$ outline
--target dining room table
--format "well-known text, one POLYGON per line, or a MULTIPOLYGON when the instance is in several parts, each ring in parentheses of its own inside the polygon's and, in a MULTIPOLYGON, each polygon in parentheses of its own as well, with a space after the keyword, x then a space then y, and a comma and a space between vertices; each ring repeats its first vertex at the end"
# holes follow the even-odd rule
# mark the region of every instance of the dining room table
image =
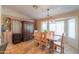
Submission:
POLYGON ((49 52, 47 53, 54 53, 54 42, 56 41, 60 41, 61 37, 61 35, 56 35, 53 37, 49 36, 47 37, 48 41, 48 50, 49 52))

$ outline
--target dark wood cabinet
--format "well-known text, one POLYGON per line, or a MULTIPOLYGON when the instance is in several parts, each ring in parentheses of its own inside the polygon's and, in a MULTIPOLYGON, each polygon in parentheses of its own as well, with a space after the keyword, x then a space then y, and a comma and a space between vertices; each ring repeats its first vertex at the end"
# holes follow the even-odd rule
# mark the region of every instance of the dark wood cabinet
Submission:
POLYGON ((23 37, 23 41, 27 41, 32 39, 34 27, 34 23, 30 22, 22 22, 22 29, 23 37))
POLYGON ((12 36, 12 42, 15 44, 19 43, 23 41, 27 41, 32 39, 33 37, 34 24, 35 23, 25 21, 21 21, 21 25, 22 25, 20 29, 21 31, 22 29, 21 33, 13 33, 12 36))
POLYGON ((14 33, 12 37, 12 42, 15 44, 20 43, 22 39, 22 34, 20 33, 14 33))

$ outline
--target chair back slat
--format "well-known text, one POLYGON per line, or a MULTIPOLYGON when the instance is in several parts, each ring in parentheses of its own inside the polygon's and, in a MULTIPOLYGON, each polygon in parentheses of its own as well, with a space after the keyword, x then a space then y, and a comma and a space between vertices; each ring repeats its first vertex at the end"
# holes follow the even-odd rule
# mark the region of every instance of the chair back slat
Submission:
POLYGON ((63 46, 64 42, 64 32, 62 35, 61 42, 61 46, 63 46))
POLYGON ((50 32, 47 32, 46 37, 49 38, 49 37, 53 39, 55 35, 56 34, 52 31, 48 31, 50 32))

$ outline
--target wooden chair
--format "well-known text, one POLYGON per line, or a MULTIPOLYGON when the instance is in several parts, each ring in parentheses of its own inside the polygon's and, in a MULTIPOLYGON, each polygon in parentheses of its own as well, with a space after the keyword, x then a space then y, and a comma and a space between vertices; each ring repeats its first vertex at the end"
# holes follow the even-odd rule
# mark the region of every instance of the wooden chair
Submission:
POLYGON ((37 37, 38 33, 38 30, 34 30, 34 35, 33 33, 34 39, 34 41, 37 46, 38 44, 38 35, 37 37))
POLYGON ((34 33, 34 40, 37 46, 38 45, 40 47, 45 43, 42 42, 44 38, 44 34, 42 32, 35 30, 34 33))
POLYGON ((41 41, 41 32, 39 30, 36 36, 37 36, 37 41, 40 45, 41 41))
POLYGON ((53 49, 54 50, 53 48, 52 50, 52 44, 53 46, 51 38, 52 39, 54 39, 55 32, 51 31, 49 31, 48 33, 47 31, 46 37, 48 40, 48 48, 50 51, 51 53, 53 49))
POLYGON ((46 38, 50 38, 49 37, 52 39, 54 38, 54 34, 56 34, 52 31, 49 31, 48 33, 47 31, 46 38))
POLYGON ((61 41, 58 41, 54 42, 54 45, 53 49, 54 47, 54 52, 56 52, 58 46, 59 48, 60 46, 61 54, 65 53, 64 52, 64 32, 61 37, 61 41))
POLYGON ((34 30, 34 34, 33 34, 35 41, 37 38, 38 30, 34 30))
POLYGON ((41 33, 41 45, 46 46, 47 46, 48 42, 47 44, 46 33, 42 32, 41 33))

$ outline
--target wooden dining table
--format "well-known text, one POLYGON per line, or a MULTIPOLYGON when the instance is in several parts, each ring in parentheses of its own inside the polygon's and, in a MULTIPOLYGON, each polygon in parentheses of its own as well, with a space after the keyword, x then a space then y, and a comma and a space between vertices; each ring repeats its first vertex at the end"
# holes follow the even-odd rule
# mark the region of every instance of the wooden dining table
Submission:
POLYGON ((54 43, 55 41, 59 41, 61 37, 60 35, 56 35, 53 37, 49 37, 51 36, 47 37, 49 43, 48 43, 50 47, 49 48, 49 53, 54 53, 54 43))

